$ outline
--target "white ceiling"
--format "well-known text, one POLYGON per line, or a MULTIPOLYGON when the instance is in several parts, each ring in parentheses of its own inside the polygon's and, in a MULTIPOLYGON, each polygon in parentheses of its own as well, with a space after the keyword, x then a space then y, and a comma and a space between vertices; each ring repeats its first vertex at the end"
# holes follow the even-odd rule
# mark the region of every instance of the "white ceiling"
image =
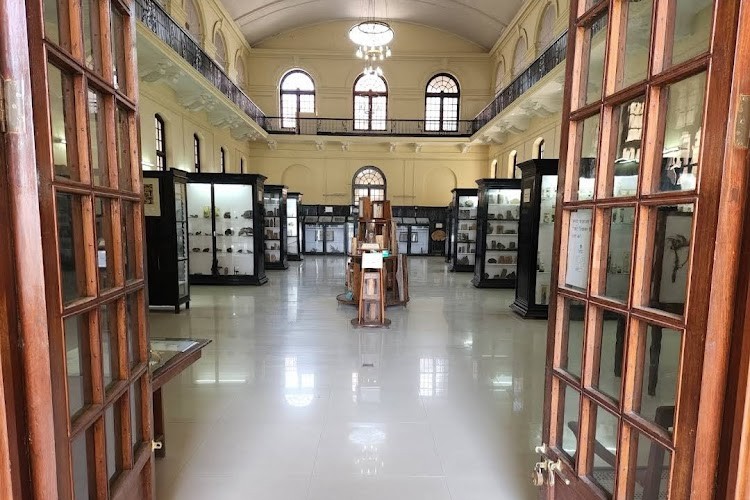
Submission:
MULTIPOLYGON (((518 11, 524 0, 375 0, 375 17, 416 23, 441 29, 458 35, 487 49, 491 48, 518 11)), ((354 22, 364 16, 368 4, 366 0, 220 0, 240 27, 251 45, 271 36, 299 27, 334 20, 350 19, 354 22)))

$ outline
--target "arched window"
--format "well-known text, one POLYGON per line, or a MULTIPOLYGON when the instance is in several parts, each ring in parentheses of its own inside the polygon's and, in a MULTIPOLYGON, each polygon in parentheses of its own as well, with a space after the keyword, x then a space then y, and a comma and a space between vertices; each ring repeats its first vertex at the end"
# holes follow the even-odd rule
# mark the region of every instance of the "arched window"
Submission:
POLYGON ((513 77, 519 76, 520 72, 524 70, 525 56, 528 48, 525 40, 522 36, 518 41, 515 48, 513 62, 513 77))
POLYGON ((374 201, 382 201, 386 199, 386 180, 384 175, 381 170, 373 166, 366 166, 357 171, 353 179, 352 185, 353 189, 353 204, 358 205, 360 197, 368 197, 374 201))
POLYGON ((545 150, 545 143, 544 139, 541 139, 537 146, 537 157, 538 159, 542 159, 544 158, 545 150))
POLYGON ((165 128, 165 124, 163 119, 159 114, 155 114, 155 140, 156 166, 158 170, 166 170, 166 151, 165 128))
POLYGON ((309 74, 301 70, 294 70, 287 73, 282 79, 280 85, 280 105, 283 128, 297 128, 298 113, 315 113, 315 87, 314 82, 309 74))
POLYGON ((215 57, 216 62, 222 69, 226 71, 228 58, 226 44, 224 38, 219 29, 215 31, 213 42, 216 50, 215 57))
POLYGON ((426 88, 425 125, 426 131, 458 131, 460 90, 457 81, 451 76, 447 74, 439 74, 432 78, 426 88))
POLYGON ((219 157, 221 171, 222 173, 226 173, 226 155, 225 151, 223 147, 221 147, 220 150, 220 159, 219 157))
POLYGON ((237 75, 236 80, 237 86, 244 90, 246 86, 246 72, 242 56, 239 53, 236 58, 235 66, 237 75))
POLYGON ((185 0, 185 6, 186 18, 185 27, 188 31, 198 42, 202 42, 203 38, 203 28, 199 12, 194 0, 185 0))
POLYGON ((537 39, 537 50, 541 51, 549 46, 553 42, 554 32, 554 25, 556 17, 555 7, 550 2, 543 12, 540 23, 537 39))
POLYGON ((194 172, 200 172, 201 170, 200 144, 200 140, 197 134, 194 134, 194 172))
POLYGON ((495 82, 495 89, 498 94, 505 86, 505 78, 506 74, 505 63, 502 59, 498 64, 496 73, 495 82))
POLYGON ((517 158, 518 154, 515 150, 510 153, 509 158, 509 166, 513 175, 513 179, 521 179, 521 172, 517 165, 517 158))
POLYGON ((386 82, 382 77, 375 74, 362 74, 356 79, 354 87, 354 126, 355 130, 386 130, 388 90, 386 82))

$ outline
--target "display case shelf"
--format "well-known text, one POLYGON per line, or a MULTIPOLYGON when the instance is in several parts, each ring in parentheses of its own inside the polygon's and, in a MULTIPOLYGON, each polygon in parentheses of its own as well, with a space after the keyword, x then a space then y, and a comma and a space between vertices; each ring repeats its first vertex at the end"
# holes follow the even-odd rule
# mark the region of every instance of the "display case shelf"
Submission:
POLYGON ((179 313, 182 305, 189 309, 190 299, 190 288, 188 254, 190 239, 187 226, 188 198, 186 186, 187 177, 185 172, 173 169, 168 171, 144 171, 144 207, 148 276, 149 306, 168 306, 174 308, 175 313, 179 313))
POLYGON ((475 263, 478 201, 478 189, 470 189, 458 188, 453 190, 453 201, 451 205, 452 211, 450 222, 451 257, 449 263, 449 270, 456 272, 473 272, 475 263))
POLYGON ((287 187, 280 185, 265 185, 263 193, 264 207, 264 232, 263 236, 264 242, 264 262, 267 270, 283 270, 288 269, 287 246, 287 187))
POLYGON ((300 213, 300 207, 302 199, 302 194, 297 192, 287 192, 287 220, 286 222, 287 256, 288 261, 302 261, 303 239, 302 237, 303 233, 300 213))
POLYGON ((265 273, 263 232, 259 229, 264 227, 264 212, 263 194, 265 177, 258 175, 211 173, 188 173, 188 234, 191 239, 190 258, 190 279, 193 284, 244 284, 261 285, 268 281, 265 273))
POLYGON ((481 179, 476 181, 478 186, 478 206, 476 258, 475 273, 472 282, 477 288, 512 288, 516 285, 518 254, 518 240, 521 194, 520 181, 516 179, 481 179))
POLYGON ((519 225, 519 238, 518 281, 516 289, 516 297, 510 308, 524 318, 547 319, 551 287, 552 250, 554 235, 555 214, 557 195, 557 181, 558 159, 538 159, 521 163, 519 167, 522 173, 521 183, 523 194, 521 209, 521 221, 519 225))

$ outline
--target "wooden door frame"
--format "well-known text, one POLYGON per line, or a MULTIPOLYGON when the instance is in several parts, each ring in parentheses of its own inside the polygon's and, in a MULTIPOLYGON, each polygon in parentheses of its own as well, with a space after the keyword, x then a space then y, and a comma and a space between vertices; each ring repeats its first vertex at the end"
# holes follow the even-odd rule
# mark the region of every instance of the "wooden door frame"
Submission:
MULTIPOLYGON (((703 334, 704 348, 686 354, 694 371, 682 376, 690 381, 690 386, 701 385, 701 394, 689 395, 680 403, 685 420, 680 423, 696 430, 695 436, 683 436, 682 462, 673 461, 673 478, 680 478, 679 484, 686 485, 677 492, 679 497, 713 498, 716 491, 716 472, 726 464, 719 454, 719 445, 729 360, 729 353, 739 260, 737 250, 740 246, 745 199, 746 181, 744 155, 734 144, 735 111, 739 86, 738 78, 749 79, 738 74, 738 68, 747 68, 741 64, 735 65, 735 59, 747 61, 741 56, 749 50, 741 45, 735 52, 735 39, 739 23, 739 1, 716 0, 714 4, 712 32, 723 30, 721 43, 712 43, 712 50, 706 70, 707 78, 717 79, 718 75, 734 76, 734 85, 716 85, 706 90, 704 109, 712 111, 705 113, 701 158, 712 158, 711 162, 701 162, 701 176, 720 180, 700 183, 698 200, 702 220, 716 223, 694 228, 694 237, 701 240, 701 249, 692 253, 693 267, 707 272, 710 285, 706 292, 706 281, 689 283, 689 312, 693 316, 692 325, 686 334, 703 334)), ((576 43, 568 43, 567 59, 560 158, 569 158, 571 99, 575 85, 570 83, 580 79, 580 69, 575 65, 576 43)), ((549 442, 551 425, 552 377, 556 332, 557 307, 551 307, 545 376, 544 442, 549 442)), ((555 284, 552 288, 551 305, 558 302, 559 259, 563 229, 561 224, 555 227, 553 274, 555 284)), ((562 220, 562 208, 567 168, 560 171, 558 195, 558 220, 562 220)), ((581 18, 577 1, 571 4, 569 24, 573 32, 581 18)), ((663 204, 671 200, 667 192, 647 196, 663 204)), ((594 9, 584 16, 589 21, 607 8, 594 9)), ((605 68, 614 63, 609 60, 613 49, 606 47, 605 68)), ((572 114, 577 121, 584 111, 593 107, 584 106, 572 114)), ((655 35, 659 16, 655 15, 652 25, 652 39, 655 35)), ((656 80, 666 81, 672 71, 668 70, 656 80)), ((654 137, 654 132, 647 131, 644 142, 654 137)), ((746 34, 740 41, 746 46, 748 38, 746 34)), ((581 450, 587 443, 578 442, 581 450)), ((554 496, 552 488, 546 492, 554 496)))
POLYGON ((0 0, 3 7, 0 11, 0 76, 5 82, 7 130, 1 134, 7 168, 1 178, 4 192, 0 199, 7 216, 8 246, 2 250, 9 250, 7 258, 0 259, 0 268, 3 272, 3 293, 7 299, 4 311, 13 322, 0 324, 0 340, 5 352, 2 361, 4 375, 11 373, 15 379, 9 380, 18 392, 5 399, 5 404, 13 410, 7 413, 9 435, 13 438, 8 444, 11 457, 21 458, 9 472, 11 482, 5 486, 13 490, 10 497, 1 490, 5 498, 58 498, 50 358, 45 290, 42 241, 39 236, 42 232, 39 203, 29 202, 39 199, 33 121, 28 110, 32 109, 31 76, 27 30, 26 5, 23 0, 0 0))

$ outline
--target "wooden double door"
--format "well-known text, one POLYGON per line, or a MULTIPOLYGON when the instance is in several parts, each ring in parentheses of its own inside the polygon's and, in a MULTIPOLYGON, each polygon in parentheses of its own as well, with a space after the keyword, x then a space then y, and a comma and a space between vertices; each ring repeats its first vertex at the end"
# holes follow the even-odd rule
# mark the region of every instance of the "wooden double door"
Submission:
POLYGON ((572 0, 563 117, 555 254, 557 258, 550 311, 546 374, 545 418, 536 479, 548 498, 684 499, 714 498, 721 459, 722 410, 724 405, 741 226, 747 180, 745 161, 747 132, 737 115, 746 64, 747 27, 738 21, 750 5, 736 0, 572 0))
POLYGON ((142 182, 137 124, 138 77, 135 56, 135 4, 130 0, 0 0, 0 63, 5 101, 2 132, 2 221, 8 229, 0 262, 4 307, 1 314, 3 404, 0 419, 8 431, 0 442, 0 457, 10 457, 9 482, 0 477, 2 498, 88 499, 120 498, 147 499, 153 497, 152 427, 144 265, 142 182))

